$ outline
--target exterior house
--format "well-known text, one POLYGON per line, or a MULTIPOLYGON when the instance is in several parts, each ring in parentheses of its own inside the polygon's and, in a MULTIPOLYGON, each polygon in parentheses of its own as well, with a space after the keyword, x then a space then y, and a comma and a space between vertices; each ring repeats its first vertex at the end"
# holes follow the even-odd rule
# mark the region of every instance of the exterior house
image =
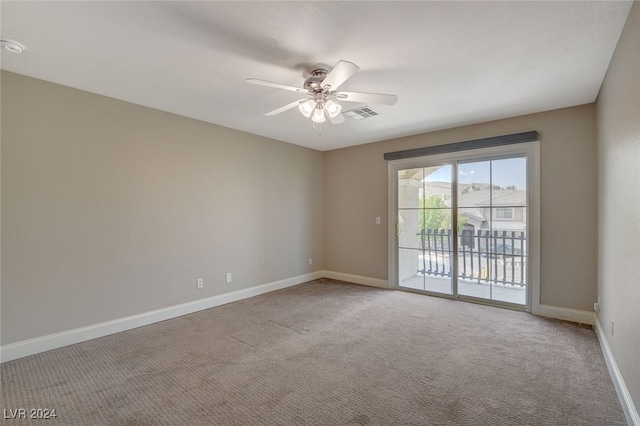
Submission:
POLYGON ((473 225, 476 230, 515 231, 525 231, 527 218, 526 211, 526 191, 497 188, 490 189, 473 190, 460 194, 458 200, 458 205, 466 210, 461 214, 468 219, 468 224, 473 225))
MULTIPOLYGON (((526 230, 527 217, 526 212, 526 191, 517 189, 508 189, 497 186, 492 187, 488 184, 474 184, 461 184, 462 191, 458 195, 458 207, 464 210, 460 215, 466 220, 464 224, 473 230, 492 231, 515 231, 522 232, 526 230)), ((447 208, 451 208, 451 184, 447 182, 426 182, 419 192, 421 198, 435 197, 441 198, 447 208)))

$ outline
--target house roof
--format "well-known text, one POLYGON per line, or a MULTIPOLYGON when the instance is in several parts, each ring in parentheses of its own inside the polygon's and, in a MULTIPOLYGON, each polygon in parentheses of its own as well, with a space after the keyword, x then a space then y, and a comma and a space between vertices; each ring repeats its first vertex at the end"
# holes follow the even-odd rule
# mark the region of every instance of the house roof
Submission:
MULTIPOLYGON (((487 190, 475 191, 469 194, 475 195, 475 192, 483 192, 479 196, 484 198, 479 200, 476 205, 480 206, 489 207, 490 205, 494 206, 522 206, 526 205, 526 191, 520 190, 515 190, 493 189, 491 193, 487 190)), ((467 200, 467 194, 462 194, 459 198, 460 201, 462 199, 467 200)))
POLYGON ((508 206, 512 206, 514 207, 526 205, 526 191, 521 190, 491 189, 487 187, 483 189, 469 190, 458 195, 458 207, 471 207, 508 206))

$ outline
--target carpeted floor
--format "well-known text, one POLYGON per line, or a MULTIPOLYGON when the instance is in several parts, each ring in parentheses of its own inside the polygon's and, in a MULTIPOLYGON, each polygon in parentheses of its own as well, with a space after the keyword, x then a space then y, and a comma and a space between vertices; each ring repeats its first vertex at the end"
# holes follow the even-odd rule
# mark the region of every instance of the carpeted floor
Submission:
MULTIPOLYGON (((622 425, 626 424, 594 332, 574 325, 507 310, 396 291, 319 280, 179 318, 9 362, 1 365, 2 381, 1 409, 56 409, 55 421, 32 421, 37 424, 92 425, 304 425, 391 424, 435 425, 622 425)), ((28 421, 0 419, 3 424, 24 424, 28 421)))

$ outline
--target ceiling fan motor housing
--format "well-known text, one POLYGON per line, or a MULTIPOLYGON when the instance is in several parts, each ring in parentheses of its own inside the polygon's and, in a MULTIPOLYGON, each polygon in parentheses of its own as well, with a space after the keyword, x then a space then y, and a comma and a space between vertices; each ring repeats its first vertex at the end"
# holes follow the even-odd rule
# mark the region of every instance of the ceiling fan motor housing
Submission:
POLYGON ((311 76, 305 80, 303 87, 311 93, 316 93, 324 91, 324 90, 321 84, 325 78, 327 74, 327 70, 323 69, 319 69, 312 71, 311 76))

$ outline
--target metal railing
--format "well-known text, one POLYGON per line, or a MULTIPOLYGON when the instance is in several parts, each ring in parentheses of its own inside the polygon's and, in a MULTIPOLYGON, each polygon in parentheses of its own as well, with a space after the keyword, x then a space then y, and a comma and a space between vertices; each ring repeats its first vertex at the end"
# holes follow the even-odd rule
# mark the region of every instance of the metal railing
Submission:
MULTIPOLYGON (((458 257, 458 276, 462 279, 473 280, 479 283, 486 282, 497 283, 522 287, 526 285, 526 265, 527 257, 525 252, 526 242, 525 232, 509 231, 495 231, 479 230, 475 232, 471 230, 464 230, 459 234, 458 257)), ((453 242, 453 234, 451 229, 424 229, 418 234, 422 261, 417 273, 434 276, 444 276, 451 277, 452 272, 453 242)))

